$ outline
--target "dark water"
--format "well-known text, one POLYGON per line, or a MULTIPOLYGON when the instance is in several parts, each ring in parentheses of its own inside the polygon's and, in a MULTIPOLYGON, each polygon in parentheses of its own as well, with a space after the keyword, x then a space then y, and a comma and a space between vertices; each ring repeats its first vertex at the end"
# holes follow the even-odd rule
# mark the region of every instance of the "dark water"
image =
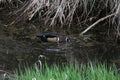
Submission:
POLYGON ((21 41, 10 39, 7 38, 7 39, 4 38, 0 39, 0 69, 3 70, 13 70, 19 67, 19 66, 24 67, 24 65, 32 66, 33 65, 39 60, 43 63, 42 64, 46 63, 46 62, 51 65, 52 64, 58 64, 75 63, 79 64, 82 62, 95 61, 97 62, 102 61, 106 61, 112 63, 116 63, 119 67, 120 65, 120 58, 119 51, 120 53, 120 48, 119 46, 112 43, 111 44, 93 41, 92 40, 90 41, 82 40, 84 41, 79 40, 79 38, 77 38, 73 39, 72 40, 73 36, 71 39, 72 39, 71 42, 69 43, 63 43, 65 44, 59 43, 43 43, 38 41, 40 40, 29 40, 21 41))

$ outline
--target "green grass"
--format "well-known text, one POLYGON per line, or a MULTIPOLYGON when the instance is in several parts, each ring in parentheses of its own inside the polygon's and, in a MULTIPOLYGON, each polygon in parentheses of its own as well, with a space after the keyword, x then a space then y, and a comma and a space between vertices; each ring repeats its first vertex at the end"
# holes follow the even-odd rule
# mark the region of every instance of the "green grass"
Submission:
POLYGON ((15 76, 15 80, 120 80, 120 75, 117 71, 116 67, 112 65, 112 66, 107 67, 105 64, 93 65, 89 63, 89 64, 86 65, 82 64, 80 66, 76 65, 71 65, 62 67, 56 66, 49 67, 47 66, 43 69, 41 70, 43 71, 39 71, 34 68, 26 68, 24 71, 20 70, 19 76, 17 71, 14 73, 16 74, 15 76))

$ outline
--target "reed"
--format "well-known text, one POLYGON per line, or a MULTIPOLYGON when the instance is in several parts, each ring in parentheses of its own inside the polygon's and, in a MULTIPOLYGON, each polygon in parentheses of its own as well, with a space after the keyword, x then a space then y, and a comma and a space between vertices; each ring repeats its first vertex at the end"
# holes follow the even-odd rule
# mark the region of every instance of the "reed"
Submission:
MULTIPOLYGON (((58 24, 58 23, 62 25, 67 24, 71 24, 71 22, 77 19, 80 24, 84 23, 85 24, 88 22, 86 21, 96 20, 102 17, 116 12, 118 15, 113 18, 117 17, 117 18, 119 17, 119 13, 120 9, 119 7, 120 1, 118 0, 98 0, 100 1, 96 0, 30 0, 26 1, 22 0, 23 1, 19 0, 0 0, 0 3, 8 3, 8 2, 14 5, 13 2, 17 2, 18 5, 19 2, 22 6, 18 8, 18 9, 13 12, 14 15, 17 15, 17 17, 13 23, 15 23, 15 21, 31 20, 36 14, 37 13, 39 13, 39 16, 44 20, 45 24, 49 23, 51 26, 54 25, 58 24)), ((115 21, 114 19, 113 22, 115 21)), ((19 6, 15 6, 17 7, 19 6)))
MULTIPOLYGON (((27 0, 29 1, 21 0, 0 0, 0 3, 1 5, 6 3, 12 4, 15 8, 15 4, 16 6, 18 8, 13 11, 12 9, 12 14, 11 14, 13 17, 12 22, 9 23, 10 25, 23 22, 32 20, 35 15, 36 17, 36 14, 40 14, 37 16, 40 20, 38 21, 45 23, 44 27, 48 28, 48 26, 45 26, 46 25, 57 27, 62 27, 67 25, 67 28, 71 28, 71 24, 76 24, 77 26, 81 26, 78 28, 88 27, 93 24, 94 24, 94 22, 98 20, 103 21, 103 20, 99 20, 102 18, 114 13, 116 13, 114 16, 103 19, 105 20, 101 25, 101 26, 107 24, 105 23, 109 23, 110 28, 111 26, 114 27, 115 31, 119 36, 120 32, 120 28, 119 30, 120 22, 120 0, 27 0)), ((73 28, 76 25, 72 25, 73 28)), ((11 6, 9 5, 3 5, 6 6, 11 6)), ((39 25, 43 25, 44 24, 41 24, 39 25)))
POLYGON ((102 64, 96 65, 90 63, 88 64, 82 64, 78 66, 79 65, 71 65, 65 66, 61 68, 61 67, 55 65, 51 67, 46 66, 43 70, 42 68, 42 71, 39 71, 34 68, 35 67, 30 68, 26 68, 24 71, 20 70, 20 75, 18 75, 18 72, 15 72, 16 75, 15 80, 120 80, 120 75, 117 71, 116 67, 112 65, 113 66, 107 66, 106 64, 102 64))

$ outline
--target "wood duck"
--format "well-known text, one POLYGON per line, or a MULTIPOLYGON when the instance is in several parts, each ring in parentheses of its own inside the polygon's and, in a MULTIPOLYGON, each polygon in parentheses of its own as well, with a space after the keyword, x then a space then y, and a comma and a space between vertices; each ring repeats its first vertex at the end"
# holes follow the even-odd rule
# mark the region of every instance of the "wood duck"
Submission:
POLYGON ((37 37, 38 37, 42 40, 40 41, 47 42, 58 42, 59 43, 70 42, 70 39, 68 37, 56 35, 54 34, 40 34, 42 35, 37 35, 37 37))

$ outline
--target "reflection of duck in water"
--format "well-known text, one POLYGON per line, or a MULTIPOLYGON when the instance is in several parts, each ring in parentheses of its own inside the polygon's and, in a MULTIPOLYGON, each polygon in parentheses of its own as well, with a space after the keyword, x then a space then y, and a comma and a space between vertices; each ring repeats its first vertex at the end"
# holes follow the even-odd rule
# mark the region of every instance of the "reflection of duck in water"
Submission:
POLYGON ((40 34, 42 35, 37 35, 37 37, 38 37, 42 40, 40 41, 47 42, 58 42, 59 43, 70 42, 70 39, 68 37, 56 35, 54 34, 40 34))

